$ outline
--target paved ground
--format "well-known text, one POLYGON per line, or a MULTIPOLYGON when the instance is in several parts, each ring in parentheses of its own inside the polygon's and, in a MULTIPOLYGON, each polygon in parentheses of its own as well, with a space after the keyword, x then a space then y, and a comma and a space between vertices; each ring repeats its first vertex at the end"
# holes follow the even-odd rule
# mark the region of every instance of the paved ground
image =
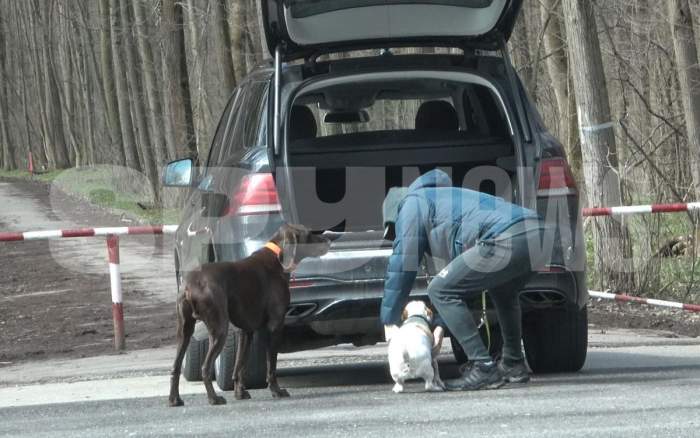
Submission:
MULTIPOLYGON (((387 436, 392 435, 557 437, 566 436, 697 436, 700 423, 697 414, 700 404, 696 391, 700 383, 700 340, 689 338, 669 338, 666 332, 614 330, 602 333, 592 330, 589 356, 582 373, 535 377, 530 385, 475 393, 424 394, 420 383, 409 385, 410 394, 393 395, 384 360, 385 346, 355 348, 343 346, 281 356, 281 381, 293 394, 289 400, 272 400, 268 390, 251 391, 253 400, 238 402, 228 392, 228 406, 208 407, 201 383, 183 383, 184 408, 165 407, 168 387, 167 369, 173 354, 172 349, 147 350, 121 355, 30 364, 3 368, 0 379, 0 436, 126 436, 186 434, 200 436, 387 436)), ((456 372, 446 347, 441 360, 442 375, 448 377, 456 372)))

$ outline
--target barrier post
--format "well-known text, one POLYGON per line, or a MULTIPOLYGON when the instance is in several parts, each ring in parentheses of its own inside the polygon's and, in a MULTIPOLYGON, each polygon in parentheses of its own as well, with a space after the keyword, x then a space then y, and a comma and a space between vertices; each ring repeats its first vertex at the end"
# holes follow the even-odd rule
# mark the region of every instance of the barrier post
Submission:
POLYGON ((121 351, 125 349, 125 337, 123 317, 123 306, 122 289, 119 262, 119 239, 117 235, 109 234, 107 237, 107 243, 109 267, 112 302, 112 310, 114 333, 114 350, 121 351))

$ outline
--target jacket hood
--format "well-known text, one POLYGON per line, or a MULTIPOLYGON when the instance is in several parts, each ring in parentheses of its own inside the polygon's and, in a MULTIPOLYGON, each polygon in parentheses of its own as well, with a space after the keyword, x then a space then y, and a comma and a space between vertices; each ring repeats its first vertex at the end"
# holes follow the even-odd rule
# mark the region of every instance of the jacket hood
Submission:
POLYGON ((452 187, 452 182, 449 176, 443 171, 439 169, 435 169, 431 171, 426 173, 415 180, 409 187, 409 192, 413 192, 419 189, 425 188, 436 187, 452 187))

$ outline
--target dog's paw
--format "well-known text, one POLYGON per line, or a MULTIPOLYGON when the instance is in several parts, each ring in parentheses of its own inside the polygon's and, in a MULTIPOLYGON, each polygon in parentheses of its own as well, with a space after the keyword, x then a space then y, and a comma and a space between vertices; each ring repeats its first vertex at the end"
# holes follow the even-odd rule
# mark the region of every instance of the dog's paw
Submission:
POLYGON ((175 398, 177 399, 169 399, 169 401, 168 403, 170 407, 175 407, 184 406, 184 402, 183 401, 180 397, 175 398))
POLYGON ((396 383, 392 389, 393 392, 398 394, 404 392, 404 388, 402 384, 396 383))
POLYGON ((283 398, 290 397, 290 396, 289 392, 285 389, 278 389, 277 391, 273 391, 272 394, 273 398, 283 398))
POLYGON ((217 395, 212 398, 209 398, 209 404, 214 405, 225 405, 226 403, 226 399, 223 397, 217 395))
POLYGON ((240 391, 236 391, 234 395, 236 399, 237 400, 241 400, 250 399, 251 397, 248 391, 244 390, 240 391))
POLYGON ((445 388, 440 386, 436 384, 431 384, 433 385, 427 385, 425 389, 426 391, 431 392, 441 392, 445 391, 445 388))

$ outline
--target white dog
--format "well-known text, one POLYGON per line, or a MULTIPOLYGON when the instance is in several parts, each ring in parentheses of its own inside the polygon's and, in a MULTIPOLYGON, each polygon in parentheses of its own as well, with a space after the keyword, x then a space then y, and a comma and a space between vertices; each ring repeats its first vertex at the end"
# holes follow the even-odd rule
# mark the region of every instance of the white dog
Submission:
POLYGON ((388 355, 391 376, 396 383, 392 392, 401 393, 404 389, 404 382, 409 379, 422 378, 425 382, 425 391, 444 391, 444 385, 440 378, 437 362, 437 355, 439 351, 440 343, 435 344, 435 337, 430 328, 433 316, 431 311, 423 301, 412 301, 407 304, 403 312, 403 323, 399 329, 394 330, 389 340, 388 355))

